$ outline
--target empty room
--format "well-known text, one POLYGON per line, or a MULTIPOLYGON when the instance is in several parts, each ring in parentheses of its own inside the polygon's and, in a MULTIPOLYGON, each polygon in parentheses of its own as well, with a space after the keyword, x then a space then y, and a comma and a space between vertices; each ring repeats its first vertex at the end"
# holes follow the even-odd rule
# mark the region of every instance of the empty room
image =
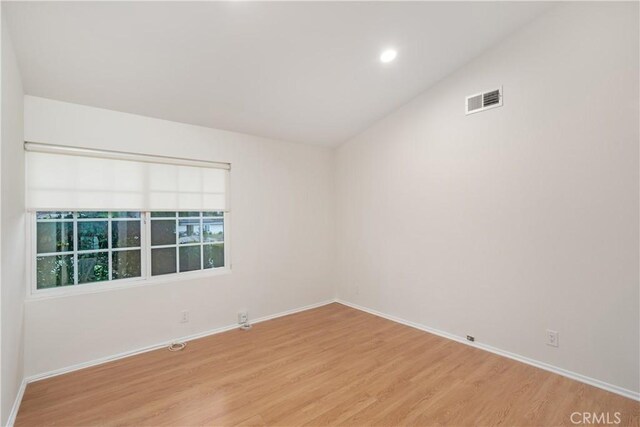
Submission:
POLYGON ((1 1, 0 290, 0 426, 69 426, 640 426, 640 2, 432 1, 235 1, 1 1))

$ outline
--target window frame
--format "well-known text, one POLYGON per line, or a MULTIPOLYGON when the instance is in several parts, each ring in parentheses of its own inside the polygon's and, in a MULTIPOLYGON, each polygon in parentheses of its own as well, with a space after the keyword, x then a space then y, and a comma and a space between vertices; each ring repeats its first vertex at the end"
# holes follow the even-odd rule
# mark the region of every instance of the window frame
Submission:
MULTIPOLYGON (((27 273, 28 299, 50 298, 123 289, 169 282, 177 282, 227 274, 231 273, 231 212, 224 211, 222 217, 224 226, 223 253, 225 266, 181 272, 177 271, 173 273, 151 276, 151 211, 135 211, 140 213, 141 228, 140 232, 141 270, 141 276, 139 277, 102 281, 39 289, 37 287, 37 257, 42 254, 37 254, 37 212, 29 211, 27 215, 27 243, 26 248, 29 259, 27 273)), ((74 234, 74 250, 77 245, 77 233, 76 228, 79 221, 108 221, 108 249, 93 251, 109 253, 110 276, 111 274, 112 253, 116 252, 111 247, 111 223, 115 218, 80 219, 75 217, 76 212, 86 212, 81 210, 73 212, 75 218, 66 222, 73 222, 74 234)), ((74 276, 77 276, 78 265, 77 260, 78 251, 59 252, 59 254, 72 254, 74 258, 74 276)), ((176 228, 176 240, 179 241, 179 230, 176 228)), ((202 255, 203 249, 201 249, 201 267, 203 267, 202 255)), ((179 211, 176 210, 176 217, 179 221, 179 211)), ((204 247, 205 242, 200 242, 200 248, 204 247)), ((200 213, 200 225, 203 221, 203 217, 200 213)), ((119 250, 134 249, 134 248, 120 248, 119 250)), ((179 250, 180 245, 176 245, 176 250, 179 250)), ((56 222, 56 220, 49 220, 49 222, 56 222)))

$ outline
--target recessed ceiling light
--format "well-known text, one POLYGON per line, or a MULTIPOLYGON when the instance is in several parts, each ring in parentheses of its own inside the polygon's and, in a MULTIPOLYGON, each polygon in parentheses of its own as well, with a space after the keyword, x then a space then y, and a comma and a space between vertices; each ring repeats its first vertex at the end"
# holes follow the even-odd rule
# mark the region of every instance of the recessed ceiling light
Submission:
POLYGON ((397 51, 393 49, 390 49, 383 51, 381 55, 380 56, 380 61, 384 63, 388 63, 392 61, 396 58, 397 54, 397 51))

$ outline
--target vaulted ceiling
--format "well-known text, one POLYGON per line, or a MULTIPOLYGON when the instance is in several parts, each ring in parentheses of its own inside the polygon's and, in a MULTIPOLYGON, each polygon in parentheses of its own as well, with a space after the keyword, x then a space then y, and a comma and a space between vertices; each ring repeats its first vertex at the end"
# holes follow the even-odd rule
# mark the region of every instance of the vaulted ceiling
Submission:
POLYGON ((519 2, 234 2, 4 2, 3 6, 21 71, 26 94, 295 142, 336 145, 350 138, 548 9, 549 3, 519 2), (382 65, 379 54, 390 46, 398 51, 396 60, 382 65))

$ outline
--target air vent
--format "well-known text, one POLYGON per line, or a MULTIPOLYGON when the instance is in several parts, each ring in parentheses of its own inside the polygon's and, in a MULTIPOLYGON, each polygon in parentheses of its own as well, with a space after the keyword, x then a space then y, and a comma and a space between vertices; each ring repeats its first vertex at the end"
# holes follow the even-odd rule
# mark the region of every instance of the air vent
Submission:
POLYGON ((497 104, 500 102, 500 91, 498 90, 493 90, 495 91, 488 92, 484 94, 483 95, 483 107, 486 107, 497 104))
POLYGON ((465 108, 466 114, 470 114, 501 106, 502 106, 502 100, 503 96, 502 92, 502 88, 499 88, 466 97, 465 108))
POLYGON ((483 96, 484 95, 481 94, 467 98, 467 112, 471 112, 482 109, 483 107, 483 96))

